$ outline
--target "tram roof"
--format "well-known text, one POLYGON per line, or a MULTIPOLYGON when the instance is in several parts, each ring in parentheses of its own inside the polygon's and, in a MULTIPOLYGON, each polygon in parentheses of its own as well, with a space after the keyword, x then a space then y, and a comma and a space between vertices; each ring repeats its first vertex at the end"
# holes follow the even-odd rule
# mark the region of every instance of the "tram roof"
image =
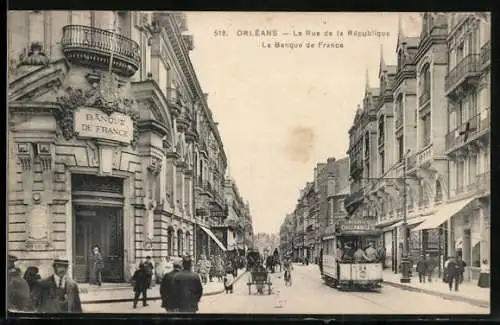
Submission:
POLYGON ((365 230, 361 231, 344 231, 335 235, 338 237, 357 236, 363 237, 361 236, 368 236, 379 235, 383 232, 380 230, 365 230))
POLYGON ((325 240, 331 239, 334 237, 348 237, 355 236, 359 237, 376 236, 381 234, 383 232, 380 230, 366 230, 358 231, 360 230, 356 231, 345 231, 338 233, 333 233, 325 234, 325 235, 321 237, 325 240))

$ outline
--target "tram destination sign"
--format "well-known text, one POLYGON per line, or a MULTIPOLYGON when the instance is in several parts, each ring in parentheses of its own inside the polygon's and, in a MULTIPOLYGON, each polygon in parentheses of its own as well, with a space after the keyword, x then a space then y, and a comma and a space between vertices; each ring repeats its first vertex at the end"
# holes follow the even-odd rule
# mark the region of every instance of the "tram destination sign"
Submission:
POLYGON ((80 138, 89 138, 109 140, 129 144, 133 139, 133 122, 130 116, 118 112, 114 112, 110 116, 98 109, 89 107, 79 107, 74 114, 74 128, 80 138))
POLYGON ((340 229, 342 232, 359 231, 372 231, 376 230, 375 224, 375 220, 365 219, 351 219, 344 222, 340 224, 340 229))

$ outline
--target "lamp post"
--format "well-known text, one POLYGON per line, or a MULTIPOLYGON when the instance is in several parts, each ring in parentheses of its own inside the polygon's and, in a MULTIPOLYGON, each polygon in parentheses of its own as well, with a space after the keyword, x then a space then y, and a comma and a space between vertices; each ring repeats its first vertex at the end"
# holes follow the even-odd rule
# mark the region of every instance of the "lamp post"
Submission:
POLYGON ((403 222, 402 226, 404 236, 403 239, 403 254, 401 263, 402 275, 400 279, 401 283, 411 283, 410 270, 410 262, 408 256, 409 250, 408 235, 407 212, 407 194, 406 171, 407 159, 408 152, 403 159, 403 218, 403 222))

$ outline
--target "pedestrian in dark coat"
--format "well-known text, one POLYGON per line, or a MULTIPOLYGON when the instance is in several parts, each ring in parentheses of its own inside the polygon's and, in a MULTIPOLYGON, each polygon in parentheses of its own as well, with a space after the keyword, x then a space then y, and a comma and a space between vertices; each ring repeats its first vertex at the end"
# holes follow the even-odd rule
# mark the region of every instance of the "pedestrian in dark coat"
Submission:
POLYGON ((425 259, 423 255, 421 255, 416 265, 416 270, 418 274, 420 284, 421 282, 425 283, 426 282, 427 268, 427 264, 425 259))
POLYGON ((183 270, 177 273, 173 281, 173 289, 175 293, 173 299, 176 300, 179 312, 188 313, 194 313, 198 311, 198 305, 203 293, 203 288, 200 277, 199 275, 191 271, 192 265, 192 261, 190 257, 184 257, 182 263, 183 270))
POLYGON ((69 262, 63 259, 55 259, 53 265, 54 274, 44 279, 40 280, 33 290, 33 300, 35 304, 36 311, 40 313, 81 313, 82 309, 78 286, 76 282, 67 277, 67 273, 69 262))
POLYGON ((451 291, 454 283, 454 287, 455 291, 458 291, 459 287, 459 280, 460 268, 456 258, 454 257, 448 260, 446 267, 446 279, 449 286, 449 290, 451 291))
POLYGON ((143 264, 144 267, 148 276, 147 279, 147 287, 151 289, 152 281, 154 267, 150 256, 148 256, 147 255, 146 260, 143 264))
POLYGON ((8 255, 7 276, 7 305, 9 311, 29 311, 33 309, 33 307, 30 295, 30 289, 28 284, 26 280, 21 277, 21 270, 15 266, 15 262, 17 261, 17 257, 12 255, 8 255))
POLYGON ((467 265, 465 261, 461 258, 463 257, 459 255, 458 257, 457 255, 457 263, 459 271, 458 279, 459 279, 460 284, 462 284, 464 280, 464 275, 465 269, 467 265))
POLYGON ((172 262, 173 266, 173 270, 164 275, 160 287, 160 295, 162 299, 162 307, 169 313, 174 312, 178 312, 178 308, 177 301, 175 297, 174 279, 177 273, 181 271, 182 267, 182 259, 178 258, 174 258, 172 262))
POLYGON ((30 289, 30 292, 32 292, 35 286, 41 278, 38 267, 31 266, 29 267, 28 267, 23 277, 26 281, 30 289))
POLYGON ((92 253, 90 257, 89 283, 94 284, 100 286, 102 285, 102 272, 104 268, 104 261, 100 251, 100 249, 97 245, 92 248, 92 253))
POLYGON ((132 278, 134 295, 133 308, 137 308, 137 304, 140 297, 142 295, 143 306, 148 306, 147 301, 147 289, 149 288, 150 280, 148 271, 143 263, 141 263, 138 268, 134 273, 132 278))
POLYGON ((428 282, 432 282, 432 275, 434 268, 435 268, 434 263, 429 254, 427 254, 425 258, 425 260, 427 275, 428 282))

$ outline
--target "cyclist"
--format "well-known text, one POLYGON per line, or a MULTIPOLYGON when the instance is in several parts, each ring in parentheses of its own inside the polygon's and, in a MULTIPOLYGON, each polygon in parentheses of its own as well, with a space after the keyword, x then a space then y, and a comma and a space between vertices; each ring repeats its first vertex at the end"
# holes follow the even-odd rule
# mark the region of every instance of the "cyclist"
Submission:
POLYGON ((285 284, 287 285, 291 285, 292 281, 291 271, 293 270, 293 265, 290 258, 288 256, 283 263, 284 272, 284 276, 285 284))

